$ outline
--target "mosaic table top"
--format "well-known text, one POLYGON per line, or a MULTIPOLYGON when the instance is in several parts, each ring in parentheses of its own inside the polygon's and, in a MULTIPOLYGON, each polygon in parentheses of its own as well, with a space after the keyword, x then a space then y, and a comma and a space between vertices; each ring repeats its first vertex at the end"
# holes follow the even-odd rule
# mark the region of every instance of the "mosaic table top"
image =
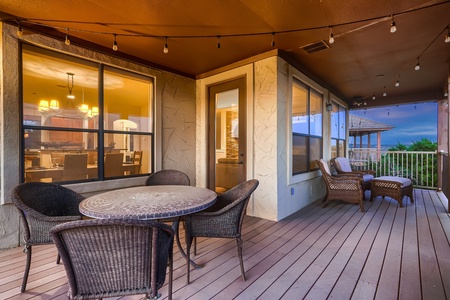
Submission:
POLYGON ((157 219, 170 218, 194 213, 205 209, 213 204, 216 200, 217 195, 214 191, 204 188, 190 186, 168 185, 159 185, 157 186, 142 186, 115 190, 92 196, 82 201, 79 206, 80 212, 85 215, 90 217, 102 219, 157 219))

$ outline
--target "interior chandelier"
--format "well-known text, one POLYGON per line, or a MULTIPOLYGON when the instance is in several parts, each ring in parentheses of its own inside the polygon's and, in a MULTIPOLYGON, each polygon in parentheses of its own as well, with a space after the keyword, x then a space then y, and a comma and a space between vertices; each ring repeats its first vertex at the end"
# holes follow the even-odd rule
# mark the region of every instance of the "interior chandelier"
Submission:
POLYGON ((86 104, 84 102, 84 92, 82 102, 79 106, 76 106, 75 101, 75 97, 72 93, 74 86, 74 73, 67 72, 67 87, 69 92, 67 96, 67 100, 62 108, 61 108, 59 101, 55 99, 49 100, 51 101, 41 99, 38 106, 38 110, 44 115, 49 116, 53 116, 74 115, 73 113, 69 113, 68 110, 75 112, 77 117, 85 118, 89 118, 97 116, 99 112, 98 107, 94 106, 91 108, 86 104))

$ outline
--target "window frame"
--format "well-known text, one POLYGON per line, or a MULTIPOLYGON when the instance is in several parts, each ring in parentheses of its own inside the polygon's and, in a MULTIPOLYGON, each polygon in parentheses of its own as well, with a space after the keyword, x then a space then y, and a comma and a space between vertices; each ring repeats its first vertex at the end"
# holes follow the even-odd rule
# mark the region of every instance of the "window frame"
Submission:
MULTIPOLYGON (((54 49, 50 49, 22 41, 19 45, 19 96, 20 100, 19 104, 20 140, 19 138, 20 154, 19 166, 20 172, 20 182, 25 182, 25 156, 26 152, 25 145, 25 138, 29 130, 37 130, 53 132, 60 131, 87 134, 91 133, 96 134, 97 140, 97 145, 104 145, 104 139, 105 135, 114 133, 125 134, 132 136, 147 136, 149 148, 148 167, 148 172, 138 174, 118 176, 118 177, 105 178, 104 173, 104 165, 103 160, 98 160, 97 173, 97 178, 93 178, 71 181, 60 181, 56 182, 65 184, 79 182, 103 181, 120 178, 125 178, 147 176, 152 173, 155 167, 154 157, 156 149, 154 131, 155 133, 155 100, 156 90, 155 77, 148 74, 144 74, 134 70, 123 68, 118 66, 92 60, 88 58, 76 56, 69 53, 63 53, 54 49), (24 83, 23 58, 24 44, 29 52, 36 50, 36 54, 42 52, 54 55, 58 58, 70 62, 77 62, 97 69, 98 73, 98 107, 99 111, 97 128, 85 128, 65 127, 42 125, 35 125, 25 124, 24 119, 24 83), (137 78, 148 80, 150 85, 148 102, 149 108, 149 126, 148 131, 132 131, 108 130, 104 128, 104 77, 105 67, 116 74, 125 73, 137 78)), ((97 157, 102 157, 106 153, 104 146, 96 148, 97 157)))
POLYGON ((307 95, 306 112, 308 128, 308 133, 294 132, 292 120, 294 116, 293 107, 294 96, 292 91, 290 105, 291 109, 289 118, 291 126, 290 125, 291 139, 291 145, 292 155, 291 153, 290 175, 294 176, 311 172, 319 169, 317 165, 311 160, 312 152, 311 146, 313 145, 312 140, 319 141, 319 157, 314 157, 318 159, 323 157, 323 145, 324 123, 324 111, 323 107, 324 103, 324 94, 320 90, 298 78, 293 77, 291 88, 293 90, 296 85, 305 88, 307 91, 307 95), (321 118, 320 131, 320 135, 315 134, 311 134, 311 103, 312 99, 311 95, 314 93, 320 96, 320 100, 321 102, 319 106, 321 108, 320 112, 321 118), (305 138, 305 148, 306 152, 305 159, 306 160, 305 169, 297 171, 294 170, 294 165, 296 161, 294 157, 294 137, 301 137, 305 138))
MULTIPOLYGON (((332 121, 332 116, 330 122, 330 133, 331 147, 333 147, 333 141, 337 142, 336 143, 336 157, 345 156, 346 152, 346 144, 347 138, 346 134, 347 128, 347 121, 346 123, 347 115, 347 109, 336 101, 332 100, 331 102, 333 107, 331 114, 336 113, 338 121, 337 137, 334 137, 332 133, 333 126, 332 121), (344 126, 343 133, 339 126, 343 123, 345 127, 344 126), (334 107, 337 107, 337 112, 334 111, 334 107), (340 119, 343 113, 343 120, 340 119), (341 142, 343 150, 341 149, 341 142)), ((331 158, 333 158, 333 151, 331 151, 331 158)))

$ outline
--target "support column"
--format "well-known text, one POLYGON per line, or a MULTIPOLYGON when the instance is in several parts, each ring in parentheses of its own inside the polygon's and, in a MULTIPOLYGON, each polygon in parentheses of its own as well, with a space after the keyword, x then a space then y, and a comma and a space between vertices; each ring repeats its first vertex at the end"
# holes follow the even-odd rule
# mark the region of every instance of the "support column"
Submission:
POLYGON ((377 133, 377 160, 379 161, 381 158, 381 133, 379 130, 377 133))

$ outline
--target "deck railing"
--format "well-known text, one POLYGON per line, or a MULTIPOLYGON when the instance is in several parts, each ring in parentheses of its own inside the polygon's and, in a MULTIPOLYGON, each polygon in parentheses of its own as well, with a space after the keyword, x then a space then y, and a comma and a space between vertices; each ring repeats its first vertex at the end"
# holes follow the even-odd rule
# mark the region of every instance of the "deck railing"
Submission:
POLYGON ((414 186, 419 188, 438 189, 438 163, 442 163, 442 160, 436 151, 429 152, 421 151, 392 151, 378 150, 375 148, 352 148, 349 152, 349 158, 352 168, 362 170, 367 169, 376 171, 376 176, 397 176, 409 178, 412 180, 414 186))

